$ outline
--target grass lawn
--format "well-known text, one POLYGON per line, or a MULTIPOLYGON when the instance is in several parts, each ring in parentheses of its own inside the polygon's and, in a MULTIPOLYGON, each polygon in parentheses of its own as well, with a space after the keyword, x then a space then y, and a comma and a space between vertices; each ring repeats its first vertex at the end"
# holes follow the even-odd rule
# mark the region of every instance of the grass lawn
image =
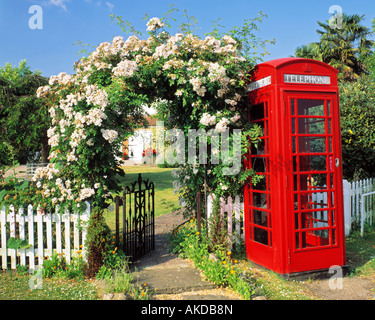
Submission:
POLYGON ((371 277, 375 279, 375 227, 368 227, 365 231, 363 239, 361 236, 360 231, 356 231, 350 234, 349 238, 346 238, 346 242, 347 264, 349 265, 350 271, 357 275, 361 275, 371 277))
MULTIPOLYGON (((143 180, 148 179, 154 183, 155 189, 155 195, 154 199, 155 203, 155 217, 157 217, 170 212, 175 211, 181 208, 178 204, 178 194, 174 194, 173 183, 174 179, 171 174, 172 168, 160 168, 156 166, 144 165, 140 165, 138 166, 132 166, 122 167, 126 174, 124 178, 121 178, 120 183, 121 187, 130 186, 131 183, 138 180, 138 174, 141 173, 143 180)), ((106 220, 108 225, 111 230, 115 230, 115 209, 113 204, 105 215, 106 220)))
POLYGON ((30 289, 29 284, 31 277, 28 273, 13 271, 0 271, 0 300, 93 300, 97 299, 97 290, 93 283, 87 280, 78 280, 70 279, 72 280, 57 278, 42 278, 42 289, 30 289))

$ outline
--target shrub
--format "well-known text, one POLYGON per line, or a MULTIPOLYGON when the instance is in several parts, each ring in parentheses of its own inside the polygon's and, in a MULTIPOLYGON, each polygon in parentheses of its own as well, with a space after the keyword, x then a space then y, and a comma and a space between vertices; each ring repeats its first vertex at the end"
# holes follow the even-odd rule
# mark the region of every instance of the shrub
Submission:
POLYGON ((184 258, 192 260, 195 266, 201 270, 208 281, 220 286, 229 286, 242 295, 243 299, 249 299, 253 293, 253 286, 247 282, 242 275, 241 269, 237 263, 237 260, 233 259, 231 251, 223 250, 221 246, 217 247, 213 247, 207 237, 207 232, 203 227, 202 234, 197 231, 196 220, 192 219, 188 223, 173 230, 169 236, 170 250, 174 253, 179 255, 184 258))
POLYGON ((90 277, 94 277, 101 267, 102 267, 105 256, 105 252, 109 251, 110 240, 109 235, 110 231, 107 225, 103 216, 103 210, 99 207, 94 208, 89 221, 86 241, 86 245, 88 253, 88 266, 87 275, 90 277))
POLYGON ((375 97, 375 85, 370 76, 362 76, 355 82, 344 82, 340 84, 341 129, 342 133, 343 172, 345 179, 352 180, 356 180, 375 177, 375 171, 373 163, 375 162, 375 136, 373 130, 375 123, 375 109, 374 105, 375 97))
POLYGON ((78 251, 79 257, 73 257, 70 264, 67 264, 66 259, 64 254, 59 253, 59 254, 55 253, 50 257, 46 257, 43 262, 43 267, 42 271, 44 277, 59 277, 71 279, 73 278, 80 279, 84 279, 84 262, 80 251, 78 251))

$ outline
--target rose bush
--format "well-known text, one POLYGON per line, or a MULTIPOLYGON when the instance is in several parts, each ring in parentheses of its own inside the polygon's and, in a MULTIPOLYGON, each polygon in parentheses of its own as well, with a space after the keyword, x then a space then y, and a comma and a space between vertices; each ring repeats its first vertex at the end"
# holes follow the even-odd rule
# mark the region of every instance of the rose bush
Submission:
MULTIPOLYGON (((83 211, 85 201, 91 201, 94 206, 105 207, 111 190, 116 189, 116 175, 120 173, 118 167, 120 145, 142 121, 142 106, 162 99, 168 103, 157 103, 156 107, 167 128, 181 128, 186 135, 189 129, 213 129, 220 133, 237 128, 244 128, 247 124, 241 118, 241 112, 246 104, 244 98, 244 84, 252 63, 241 55, 241 43, 229 34, 219 38, 209 35, 202 39, 195 35, 178 33, 172 36, 167 31, 159 31, 165 25, 159 18, 152 18, 147 24, 149 37, 144 40, 132 35, 126 40, 119 36, 114 38, 112 42, 103 42, 87 57, 81 59, 75 66, 76 74, 70 75, 63 73, 51 77, 48 85, 38 89, 38 97, 48 100, 50 107, 49 112, 52 119, 52 126, 48 131, 49 143, 51 147, 50 164, 45 168, 38 169, 32 180, 35 189, 34 202, 49 210, 57 205, 83 211)), ((222 169, 221 164, 208 167, 211 190, 218 195, 238 194, 241 183, 250 175, 223 176, 222 169)), ((202 187, 203 170, 194 165, 180 169, 187 172, 180 181, 181 187, 187 189, 189 193, 202 187)), ((193 204, 185 193, 184 200, 193 204)))
MULTIPOLYGON (((261 131, 259 127, 251 127, 241 115, 246 106, 245 87, 248 73, 257 58, 250 58, 248 48, 258 46, 264 48, 266 42, 258 41, 251 32, 256 28, 255 21, 247 21, 242 28, 235 28, 225 35, 220 35, 216 29, 203 39, 189 32, 172 35, 161 29, 168 25, 167 16, 162 19, 153 18, 147 23, 148 39, 141 39, 134 35, 125 40, 120 36, 113 38, 112 42, 101 43, 93 52, 75 64, 76 73, 72 75, 61 73, 49 79, 49 84, 38 89, 37 96, 48 103, 52 124, 48 132, 49 144, 51 148, 49 165, 36 171, 29 189, 27 202, 39 205, 41 210, 48 211, 67 208, 76 211, 85 210, 85 202, 89 201, 99 212, 108 206, 107 198, 111 197, 111 192, 118 189, 116 178, 122 171, 118 169, 121 156, 120 148, 123 141, 130 136, 135 128, 143 124, 144 105, 155 105, 159 116, 167 129, 179 128, 187 136, 190 129, 214 130, 218 133, 230 132, 229 156, 233 156, 233 129, 242 129, 242 154, 246 153, 250 142, 256 143, 261 131)), ((209 152, 206 173, 209 177, 209 191, 219 197, 238 194, 247 178, 255 174, 250 171, 243 171, 234 175, 224 175, 223 170, 228 164, 211 164, 210 160, 214 155, 209 152)), ((175 186, 179 192, 183 203, 193 208, 195 204, 195 192, 203 189, 204 170, 200 164, 183 165, 175 174, 177 179, 175 186)), ((208 146, 213 142, 209 136, 208 146)), ((262 14, 256 19, 261 21, 262 14)))

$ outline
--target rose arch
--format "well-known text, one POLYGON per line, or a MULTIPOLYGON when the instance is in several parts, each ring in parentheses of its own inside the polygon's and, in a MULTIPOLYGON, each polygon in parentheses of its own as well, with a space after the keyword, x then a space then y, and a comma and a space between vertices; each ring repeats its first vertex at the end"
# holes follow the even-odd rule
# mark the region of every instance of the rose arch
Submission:
MULTIPOLYGON (((159 101, 155 105, 166 128, 179 128, 186 134, 189 129, 211 129, 222 132, 236 128, 243 128, 243 142, 250 138, 255 141, 260 128, 250 128, 240 117, 245 104, 244 90, 247 74, 251 66, 250 62, 241 55, 241 43, 228 34, 222 37, 208 36, 202 39, 195 35, 178 33, 172 36, 162 29, 165 23, 155 17, 147 23, 149 37, 144 40, 132 35, 126 40, 119 36, 108 42, 101 43, 90 55, 80 60, 75 66, 76 73, 72 75, 61 73, 50 78, 49 85, 39 88, 37 93, 40 98, 49 100, 52 127, 47 131, 51 148, 50 163, 47 167, 38 170, 32 180, 33 197, 30 202, 37 203, 43 208, 68 207, 78 211, 85 209, 85 202, 89 201, 98 213, 94 218, 98 224, 102 210, 108 206, 108 199, 117 187, 116 175, 120 173, 117 161, 121 144, 143 121, 143 106, 159 101)), ((238 193, 242 183, 251 173, 243 171, 233 176, 223 176, 221 164, 211 165, 209 160, 206 168, 210 191, 220 197, 238 193)), ((201 165, 183 165, 176 173, 179 182, 175 185, 188 205, 194 205, 195 191, 202 189, 204 172, 201 165)))

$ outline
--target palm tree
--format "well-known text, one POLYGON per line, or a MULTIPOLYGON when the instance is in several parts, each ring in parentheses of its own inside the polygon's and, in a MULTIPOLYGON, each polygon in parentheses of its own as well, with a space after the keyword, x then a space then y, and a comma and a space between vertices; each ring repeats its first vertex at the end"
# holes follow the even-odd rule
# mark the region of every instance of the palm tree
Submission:
POLYGON ((319 43, 308 43, 310 44, 300 46, 296 48, 295 53, 295 57, 298 57, 312 59, 316 60, 323 61, 323 57, 319 43))
POLYGON ((361 74, 366 71, 364 65, 361 61, 370 51, 374 41, 368 39, 372 33, 369 28, 362 25, 365 15, 359 16, 358 14, 350 15, 343 14, 342 19, 342 28, 332 28, 329 21, 323 22, 317 21, 322 30, 316 30, 320 37, 320 42, 310 44, 296 48, 295 56, 311 58, 322 61, 331 65, 339 70, 342 78, 346 80, 354 80, 361 74))

